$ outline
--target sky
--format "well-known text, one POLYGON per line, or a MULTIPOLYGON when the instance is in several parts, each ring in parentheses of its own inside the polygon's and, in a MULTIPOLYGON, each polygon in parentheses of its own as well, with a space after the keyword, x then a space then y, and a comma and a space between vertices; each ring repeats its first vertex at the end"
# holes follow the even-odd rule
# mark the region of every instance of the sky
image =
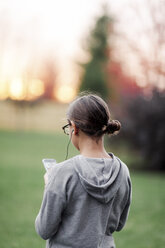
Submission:
MULTIPOLYGON (((85 59, 85 54, 82 49, 83 45, 83 40, 88 34, 89 30, 94 22, 96 16, 100 15, 101 5, 105 2, 115 10, 128 2, 128 0, 118 0, 113 3, 113 1, 95 0, 68 0, 70 1, 62 0, 28 0, 30 1, 22 0, 0 0, 0 6, 1 20, 4 19, 5 29, 8 28, 5 32, 7 41, 5 50, 6 60, 12 63, 15 61, 15 56, 17 56, 17 65, 18 70, 25 66, 28 60, 35 55, 42 56, 46 53, 53 53, 58 62, 57 65, 63 71, 67 74, 74 69, 74 60, 85 59), (13 47, 17 45, 17 49, 13 47), (17 53, 20 55, 18 59, 17 53)), ((10 71, 11 65, 10 67, 6 61, 6 66, 10 71)), ((66 79, 62 77, 61 81, 66 80, 66 79)), ((18 71, 14 68, 13 66, 13 71, 18 71)), ((74 72, 72 76, 74 78, 74 72)))
MULTIPOLYGON (((11 71, 9 64, 15 62, 15 56, 17 56, 17 62, 15 65, 18 69, 18 74, 22 67, 26 66, 27 61, 35 56, 41 57, 48 53, 53 54, 57 60, 57 66, 61 71, 65 71, 66 74, 73 74, 72 77, 75 75, 69 71, 73 70, 73 61, 79 56, 83 56, 81 45, 81 40, 88 29, 93 18, 95 16, 100 12, 100 6, 103 1, 99 0, 91 0, 89 1, 85 0, 81 1, 77 0, 72 0, 68 1, 64 0, 56 1, 58 0, 31 0, 27 1, 23 0, 16 0, 12 1, 6 0, 4 1, 0 1, 0 12, 4 20, 6 26, 8 26, 8 30, 3 31, 8 36, 3 38, 8 40, 5 45, 6 67, 11 71), (17 45, 17 49, 13 48, 17 45), (17 54, 19 54, 19 59, 17 55, 17 54)), ((13 67, 13 71, 17 73, 17 69, 13 67)), ((66 77, 61 79, 66 81, 66 77)))
MULTIPOLYGON (((76 62, 81 62, 87 59, 87 55, 83 49, 83 42, 88 35, 89 31, 94 24, 95 18, 100 14, 102 4, 106 2, 108 5, 110 10, 114 15, 117 21, 116 30, 121 30, 126 33, 135 43, 139 37, 138 29, 140 26, 131 9, 138 7, 135 5, 141 6, 141 22, 145 24, 146 27, 150 25, 149 17, 146 16, 145 11, 146 7, 143 0, 118 0, 114 1, 110 0, 68 0, 70 1, 62 0, 0 0, 0 51, 1 55, 0 62, 1 68, 0 72, 1 76, 0 82, 8 75, 12 77, 18 77, 30 61, 37 64, 46 56, 53 56, 58 71, 57 78, 59 84, 76 84, 78 77, 76 62)), ((124 49, 124 42, 119 40, 119 48, 124 61, 127 56, 126 69, 130 71, 138 71, 138 66, 126 47, 124 49)), ((145 39, 139 39, 139 45, 144 52, 149 56, 150 52, 149 46, 145 39)), ((162 0, 163 5, 164 0, 162 0)))

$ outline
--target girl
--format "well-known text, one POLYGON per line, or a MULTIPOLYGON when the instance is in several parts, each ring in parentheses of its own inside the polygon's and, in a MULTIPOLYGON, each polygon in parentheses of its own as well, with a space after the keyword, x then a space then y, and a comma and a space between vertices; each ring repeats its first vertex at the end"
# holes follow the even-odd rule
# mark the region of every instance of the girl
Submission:
POLYGON ((79 97, 70 104, 67 114, 68 123, 63 128, 65 133, 70 135, 70 138, 74 146, 79 150, 80 154, 62 162, 53 167, 44 177, 46 186, 41 207, 35 222, 35 227, 38 234, 47 241, 46 248, 53 248, 115 248, 115 244, 112 235, 114 231, 120 231, 125 225, 128 215, 131 199, 131 183, 128 168, 120 159, 111 152, 107 153, 104 147, 104 134, 116 134, 120 129, 121 125, 119 121, 115 120, 111 120, 109 110, 107 104, 97 95, 90 94, 79 97))

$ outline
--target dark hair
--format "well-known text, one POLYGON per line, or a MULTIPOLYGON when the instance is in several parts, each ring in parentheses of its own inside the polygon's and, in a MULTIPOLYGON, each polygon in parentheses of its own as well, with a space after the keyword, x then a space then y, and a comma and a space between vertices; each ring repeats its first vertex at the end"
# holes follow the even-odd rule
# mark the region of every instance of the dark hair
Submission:
POLYGON ((67 114, 67 118, 70 120, 74 121, 75 124, 77 128, 78 128, 88 135, 94 137, 99 137, 106 133, 109 134, 117 134, 121 127, 121 123, 117 120, 111 120, 110 115, 110 113, 107 105, 104 100, 100 97, 96 95, 92 94, 84 94, 86 95, 81 95, 76 98, 69 106, 67 114))

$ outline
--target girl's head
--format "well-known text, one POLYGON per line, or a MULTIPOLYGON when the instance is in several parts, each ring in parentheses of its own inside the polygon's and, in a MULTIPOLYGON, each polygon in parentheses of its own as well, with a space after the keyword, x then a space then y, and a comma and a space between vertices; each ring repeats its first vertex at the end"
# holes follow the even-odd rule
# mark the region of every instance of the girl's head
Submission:
POLYGON ((110 134, 116 134, 120 130, 121 126, 120 122, 116 120, 111 120, 111 118, 109 110, 107 105, 103 99, 96 95, 92 94, 86 94, 88 95, 84 95, 80 96, 73 101, 70 105, 68 109, 67 116, 68 120, 73 122, 75 124, 76 128, 80 130, 89 136, 99 138, 105 134, 105 133, 110 134))

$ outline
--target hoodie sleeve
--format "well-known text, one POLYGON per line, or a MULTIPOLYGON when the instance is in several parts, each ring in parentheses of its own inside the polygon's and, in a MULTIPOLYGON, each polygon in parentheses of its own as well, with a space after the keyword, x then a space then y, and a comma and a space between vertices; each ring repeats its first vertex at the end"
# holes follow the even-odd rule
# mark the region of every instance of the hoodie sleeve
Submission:
POLYGON ((66 204, 65 189, 59 178, 61 178, 60 177, 56 175, 56 177, 52 177, 45 189, 41 206, 40 210, 36 218, 35 223, 35 228, 37 233, 44 239, 48 239, 54 235, 57 231, 60 225, 62 213, 64 209, 66 204))
POLYGON ((124 208, 121 214, 118 226, 116 230, 116 231, 120 231, 124 226, 125 225, 128 218, 130 206, 132 198, 132 188, 130 179, 128 179, 129 190, 128 191, 128 199, 124 208))

